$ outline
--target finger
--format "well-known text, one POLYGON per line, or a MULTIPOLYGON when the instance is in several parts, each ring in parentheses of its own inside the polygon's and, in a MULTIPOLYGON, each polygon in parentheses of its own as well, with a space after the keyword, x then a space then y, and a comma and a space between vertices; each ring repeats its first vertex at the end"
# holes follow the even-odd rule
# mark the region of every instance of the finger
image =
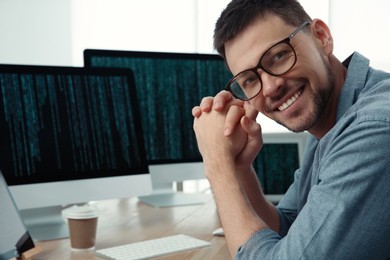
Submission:
POLYGON ((224 135, 227 136, 228 136, 234 132, 234 130, 239 123, 241 119, 245 114, 245 111, 243 107, 233 105, 233 106, 230 107, 226 115, 225 123, 224 128, 224 135))
POLYGON ((255 109, 249 102, 245 102, 244 104, 245 114, 247 117, 255 121, 256 121, 257 115, 258 117, 258 110, 255 109))
POLYGON ((253 120, 246 116, 242 116, 241 121, 240 120, 241 126, 248 135, 247 148, 247 155, 243 155, 243 156, 256 155, 261 149, 263 145, 262 136, 262 132, 261 125, 259 124, 254 120, 253 120))
POLYGON ((208 112, 210 111, 214 101, 214 98, 210 96, 206 97, 204 97, 201 101, 200 106, 199 106, 201 111, 204 112, 208 112))
POLYGON ((226 104, 233 99, 233 97, 230 92, 224 90, 220 92, 214 97, 213 109, 217 111, 222 111, 225 107, 226 104))
POLYGON ((196 106, 192 108, 192 113, 193 117, 198 118, 201 114, 202 112, 200 107, 198 106, 196 106))
POLYGON ((240 119, 240 123, 242 127, 248 134, 250 136, 258 138, 260 135, 261 137, 261 128, 260 124, 257 123, 256 120, 254 120, 246 116, 244 116, 240 119))

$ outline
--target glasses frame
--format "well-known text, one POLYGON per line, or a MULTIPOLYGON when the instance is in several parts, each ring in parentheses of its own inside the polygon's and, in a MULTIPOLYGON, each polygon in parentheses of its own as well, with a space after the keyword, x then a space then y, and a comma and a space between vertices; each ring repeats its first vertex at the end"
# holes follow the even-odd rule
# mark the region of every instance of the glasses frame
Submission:
POLYGON ((242 100, 247 101, 254 98, 255 97, 261 92, 262 88, 262 81, 260 76, 257 72, 258 69, 261 69, 267 73, 273 76, 280 76, 285 74, 289 72, 295 65, 297 60, 297 56, 295 50, 291 44, 292 43, 290 43, 293 37, 301 30, 305 27, 311 23, 307 21, 305 21, 289 35, 289 36, 274 44, 265 51, 260 58, 259 62, 258 63, 255 67, 248 69, 242 71, 235 75, 228 83, 225 89, 231 93, 234 97, 242 100), (295 59, 290 68, 288 68, 285 72, 281 73, 274 73, 268 69, 263 66, 262 63, 265 54, 267 54, 269 50, 282 43, 284 43, 290 46, 294 54, 295 59), (246 99, 239 97, 232 91, 231 87, 232 83, 239 75, 249 71, 254 72, 254 74, 258 77, 260 84, 260 88, 258 92, 254 95, 253 96, 246 99))

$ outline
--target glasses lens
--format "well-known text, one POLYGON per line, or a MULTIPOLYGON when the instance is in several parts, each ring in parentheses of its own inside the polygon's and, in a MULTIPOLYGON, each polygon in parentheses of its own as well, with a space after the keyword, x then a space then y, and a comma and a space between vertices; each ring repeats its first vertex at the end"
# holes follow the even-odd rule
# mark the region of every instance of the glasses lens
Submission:
POLYGON ((290 44, 285 42, 281 42, 268 50, 263 56, 261 60, 261 64, 264 69, 271 74, 276 75, 281 75, 289 71, 294 65, 296 61, 296 55, 294 50, 290 44))
POLYGON ((261 90, 261 83, 259 77, 255 72, 251 71, 245 71, 240 73, 234 77, 230 84, 230 89, 233 95, 238 98, 244 100, 248 100, 256 96, 261 90))

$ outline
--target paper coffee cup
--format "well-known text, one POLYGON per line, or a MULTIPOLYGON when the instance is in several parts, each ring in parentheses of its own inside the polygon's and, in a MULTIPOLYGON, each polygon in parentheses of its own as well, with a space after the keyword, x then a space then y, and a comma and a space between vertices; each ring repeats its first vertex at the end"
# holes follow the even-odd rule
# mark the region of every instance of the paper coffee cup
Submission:
POLYGON ((98 214, 97 207, 90 205, 84 205, 82 206, 73 206, 64 210, 63 215, 67 220, 69 229, 71 248, 75 251, 79 251, 94 250, 95 246, 97 225, 98 214))

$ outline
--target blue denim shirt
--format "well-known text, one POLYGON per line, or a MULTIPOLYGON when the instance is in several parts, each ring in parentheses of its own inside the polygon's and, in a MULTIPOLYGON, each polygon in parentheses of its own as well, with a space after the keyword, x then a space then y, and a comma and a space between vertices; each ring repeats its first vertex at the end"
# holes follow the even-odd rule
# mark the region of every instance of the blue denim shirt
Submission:
POLYGON ((236 259, 381 259, 390 258, 390 74, 369 67, 369 60, 358 53, 354 53, 343 64, 349 68, 339 101, 336 125, 320 141, 310 135, 306 148, 302 167, 295 172, 294 182, 278 206, 281 228, 279 235, 268 228, 257 232, 238 250, 236 259))

